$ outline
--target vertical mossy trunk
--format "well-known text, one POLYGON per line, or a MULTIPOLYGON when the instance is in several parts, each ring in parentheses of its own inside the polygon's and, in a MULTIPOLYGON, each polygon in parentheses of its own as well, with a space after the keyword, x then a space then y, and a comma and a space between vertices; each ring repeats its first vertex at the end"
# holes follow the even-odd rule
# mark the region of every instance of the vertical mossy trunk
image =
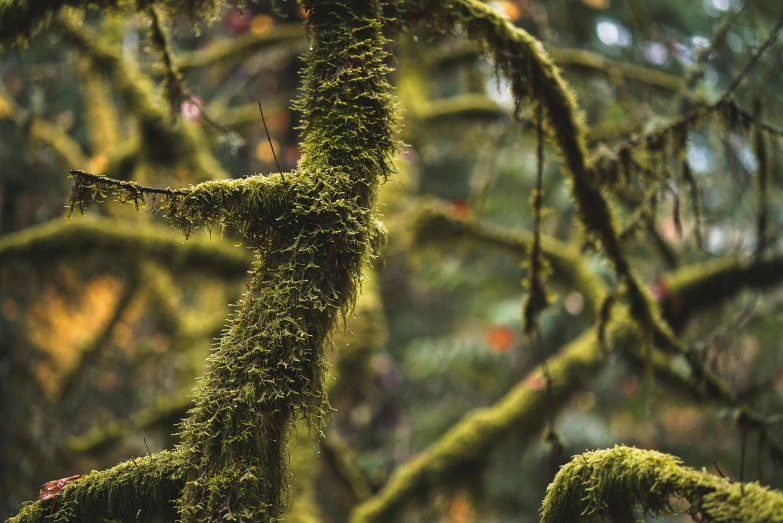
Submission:
POLYGON ((259 261, 238 312, 213 355, 189 418, 184 422, 182 432, 187 461, 192 463, 179 509, 184 522, 201 522, 234 518, 249 521, 273 521, 284 511, 287 458, 285 448, 291 426, 301 415, 318 432, 328 406, 321 381, 324 368, 323 345, 339 314, 352 306, 360 281, 362 264, 378 231, 373 212, 378 182, 389 173, 388 159, 394 148, 392 133, 393 115, 388 91, 386 57, 377 2, 367 0, 306 2, 312 51, 306 58, 303 94, 299 102, 305 134, 300 172, 286 178, 288 196, 294 203, 279 221, 278 235, 262 235, 269 244, 257 246, 265 254, 259 261))

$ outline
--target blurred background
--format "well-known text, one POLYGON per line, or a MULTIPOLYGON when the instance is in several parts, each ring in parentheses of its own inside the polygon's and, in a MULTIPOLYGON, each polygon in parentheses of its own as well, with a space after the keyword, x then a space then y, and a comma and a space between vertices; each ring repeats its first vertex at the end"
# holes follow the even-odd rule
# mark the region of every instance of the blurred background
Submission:
MULTIPOLYGON (((221 14, 196 26, 172 17, 164 19, 185 90, 171 119, 167 82, 148 34, 151 23, 146 16, 89 11, 44 29, 27 48, 5 49, 0 56, 0 518, 9 517, 47 481, 83 473, 177 444, 177 426, 189 407, 188 395, 245 284, 253 255, 231 237, 196 233, 186 243, 150 205, 139 210, 107 202, 66 220, 71 168, 166 188, 294 168, 299 157, 298 115, 291 109, 307 44, 302 23, 305 13, 294 1, 261 1, 224 8, 221 14)), ((297 445, 291 459, 307 461, 302 478, 316 509, 309 521, 344 522, 357 499, 382 487, 393 470, 432 444, 472 409, 492 405, 542 361, 593 324, 583 293, 553 281, 554 302, 540 319, 541 345, 528 342, 521 334, 525 249, 489 240, 481 231, 432 242, 444 227, 421 228, 421 207, 437 208, 446 221, 465 220, 512 233, 533 230, 529 199, 536 182, 535 126, 526 110, 516 113, 508 82, 497 76, 485 53, 458 36, 436 38, 424 27, 415 27, 394 40, 393 83, 400 101, 402 147, 396 163, 399 172, 382 187, 380 215, 388 230, 388 247, 370 268, 355 313, 335 334, 329 388, 333 408, 323 443, 297 445)), ((764 41, 783 11, 778 2, 727 0, 507 0, 490 5, 543 42, 575 91, 589 127, 590 148, 608 147, 676 118, 693 106, 717 99, 764 41)), ((631 263, 675 319, 682 314, 684 340, 702 344, 706 363, 763 414, 779 414, 783 405, 783 287, 745 292, 697 316, 679 310, 660 276, 678 267, 755 252, 759 201, 756 176, 764 160, 769 168, 767 249, 781 251, 781 139, 769 135, 764 159, 751 138, 710 120, 690 132, 686 157, 701 198, 697 208, 690 204, 690 186, 675 178, 650 192, 640 185, 611 198, 624 221, 650 196, 657 200, 656 212, 641 217, 641 233, 626 243, 631 263)), ((557 437, 529 442, 523 429, 500 442, 481 470, 466 470, 460 486, 408 510, 405 521, 473 522, 535 521, 548 483, 573 454, 621 443, 673 453, 694 467, 783 488, 783 429, 742 435, 728 407, 696 401, 691 394, 656 378, 636 361, 619 353, 552 418, 557 437)), ((775 43, 764 55, 735 94, 737 101, 777 128, 783 114, 783 43, 775 43)), ((544 233, 578 244, 580 231, 573 227, 573 202, 555 153, 546 149, 544 233)), ((611 286, 613 273, 600 254, 587 246, 579 256, 611 286)))

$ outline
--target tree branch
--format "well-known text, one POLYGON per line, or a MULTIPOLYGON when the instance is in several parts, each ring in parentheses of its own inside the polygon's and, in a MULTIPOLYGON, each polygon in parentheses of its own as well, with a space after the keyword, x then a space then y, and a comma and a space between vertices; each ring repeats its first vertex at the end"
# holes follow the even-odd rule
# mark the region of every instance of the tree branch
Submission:
POLYGON ((96 74, 105 75, 111 82, 118 96, 130 112, 138 119, 141 132, 143 157, 153 164, 162 166, 185 165, 192 170, 197 180, 210 179, 225 179, 230 177, 210 152, 208 146, 193 125, 182 122, 174 127, 166 111, 159 106, 151 80, 139 72, 135 63, 124 58, 114 48, 107 45, 95 33, 80 25, 70 17, 62 15, 55 20, 54 27, 87 61, 96 74))
POLYGON ((718 521, 728 523, 764 523, 783 522, 783 493, 761 486, 757 483, 739 484, 718 476, 684 467, 678 458, 655 451, 616 446, 612 449, 590 452, 577 456, 562 468, 548 488, 542 511, 542 523, 589 521, 596 517, 608 517, 615 521, 634 521, 636 507, 655 516, 670 515, 680 512, 672 506, 672 497, 684 498, 690 505, 685 511, 701 521, 718 521))
POLYGON ((174 501, 179 497, 184 484, 183 472, 186 464, 180 452, 163 451, 152 455, 133 459, 103 471, 95 471, 67 484, 53 499, 26 504, 17 515, 9 519, 6 523, 66 523, 76 521, 103 521, 107 520, 134 521, 174 521, 178 519, 174 501))
MULTIPOLYGON (((516 231, 482 223, 471 218, 460 218, 453 214, 446 203, 433 200, 421 203, 413 219, 414 240, 419 246, 434 245, 453 247, 454 243, 463 240, 476 241, 484 245, 512 252, 516 256, 521 258, 528 254, 533 242, 533 235, 526 231, 516 231)), ((584 258, 576 247, 561 242, 555 238, 544 236, 542 243, 543 254, 549 262, 554 272, 552 277, 564 281, 569 287, 578 291, 582 294, 587 305, 587 310, 595 317, 608 291, 607 285, 591 269, 584 258)))

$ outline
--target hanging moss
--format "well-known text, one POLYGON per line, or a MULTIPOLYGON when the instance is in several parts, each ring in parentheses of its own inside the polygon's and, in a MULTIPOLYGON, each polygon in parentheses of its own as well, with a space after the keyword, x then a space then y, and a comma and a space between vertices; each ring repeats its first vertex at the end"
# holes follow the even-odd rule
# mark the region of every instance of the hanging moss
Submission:
POLYGON ((159 64, 163 74, 163 93, 170 106, 172 120, 176 120, 180 112, 180 106, 188 95, 188 91, 183 82, 182 76, 176 63, 172 52, 169 38, 164 28, 160 13, 152 6, 146 10, 150 21, 149 28, 149 39, 152 49, 158 56, 159 64))
POLYGON ((655 516, 666 516, 684 512, 699 521, 721 523, 764 523, 783 522, 783 493, 762 486, 757 483, 740 484, 704 471, 698 471, 685 467, 678 458, 655 451, 616 446, 612 449, 589 452, 577 456, 568 464, 562 468, 548 488, 542 509, 541 523, 592 521, 599 519, 615 521, 635 521, 635 508, 655 516), (684 509, 676 509, 674 501, 677 497, 683 499, 690 505, 684 509))

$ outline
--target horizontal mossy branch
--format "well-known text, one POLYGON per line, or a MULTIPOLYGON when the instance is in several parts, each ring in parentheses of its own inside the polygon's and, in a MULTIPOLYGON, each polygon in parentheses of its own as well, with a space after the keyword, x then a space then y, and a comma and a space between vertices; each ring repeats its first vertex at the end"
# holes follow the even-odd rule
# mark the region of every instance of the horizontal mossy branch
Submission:
POLYGON ((182 453, 177 451, 163 451, 148 456, 135 458, 103 471, 94 471, 65 485, 54 498, 44 501, 38 501, 24 505, 17 515, 8 519, 6 523, 60 523, 110 521, 144 521, 154 523, 169 523, 177 520, 175 500, 179 497, 184 484, 183 472, 185 465, 182 453))
POLYGON ((96 453, 111 447, 124 438, 133 431, 163 427, 170 427, 175 425, 185 417, 187 412, 193 405, 193 401, 190 395, 191 390, 176 393, 157 399, 153 405, 138 411, 126 419, 111 422, 95 427, 80 435, 67 438, 65 442, 66 448, 72 452, 82 454, 96 453))
MULTIPOLYGON (((401 514, 405 507, 415 501, 425 501, 435 493, 447 489, 467 473, 475 475, 487 461, 492 450, 513 431, 517 439, 529 442, 539 435, 551 413, 563 407, 574 393, 589 385, 607 359, 608 354, 597 340, 597 329, 592 328, 547 360, 548 373, 553 385, 550 389, 533 385, 544 382, 542 367, 536 368, 526 379, 515 386, 492 406, 472 411, 423 452, 397 468, 383 488, 374 496, 357 507, 351 515, 350 523, 382 523, 402 520, 401 514)), ((638 335, 631 322, 611 322, 607 331, 616 344, 638 342, 638 335)))
POLYGON ((491 122, 509 119, 511 115, 508 111, 500 106, 492 99, 482 94, 466 94, 457 96, 430 100, 417 112, 409 116, 415 124, 427 127, 438 125, 447 125, 457 121, 465 121, 475 124, 487 121, 491 122))
POLYGON ((174 227, 184 232, 187 238, 196 227, 219 232, 230 226, 242 240, 257 248, 267 247, 266 242, 270 241, 273 227, 285 222, 286 217, 295 211, 296 206, 306 204, 297 200, 299 188, 311 185, 299 170, 285 177, 280 173, 265 176, 260 175, 239 179, 210 181, 178 189, 146 187, 135 182, 119 180, 72 169, 71 175, 74 180, 70 201, 71 212, 77 209, 82 212, 94 201, 103 199, 112 193, 120 203, 133 203, 138 209, 151 201, 156 210, 163 211, 174 227))
POLYGON ((740 484, 704 471, 698 471, 684 466, 678 458, 656 451, 617 446, 611 449, 588 452, 574 457, 572 461, 563 467, 549 486, 543 503, 541 523, 593 521, 597 518, 605 518, 614 521, 636 521, 635 508, 658 517, 686 512, 699 521, 719 523, 770 523, 783 522, 783 493, 752 483, 740 484), (678 510, 674 505, 676 498, 687 500, 688 508, 678 510))
MULTIPOLYGON (((414 241, 418 246, 436 245, 448 248, 453 247, 455 242, 470 241, 511 252, 521 259, 528 254, 533 242, 533 234, 526 231, 518 231, 480 222, 472 218, 464 218, 454 215, 446 202, 431 200, 421 203, 414 213, 413 221, 414 241)), ((575 289, 583 295, 588 310, 595 316, 608 292, 607 285, 588 265, 584 257, 576 246, 565 244, 552 237, 544 236, 542 243, 543 256, 547 259, 553 270, 552 278, 562 281, 571 289, 575 289)))
MULTIPOLYGON (((173 125, 170 116, 155 93, 153 83, 139 71, 136 63, 121 56, 121 50, 107 44, 99 36, 76 21, 71 16, 59 15, 53 24, 53 28, 87 61, 94 73, 102 75, 110 81, 118 97, 138 121, 141 133, 141 150, 143 158, 153 165, 168 166, 184 165, 191 169, 197 180, 210 179, 225 179, 230 177, 211 153, 204 137, 193 124, 183 122, 173 125)), ((82 166, 72 164, 71 168, 77 168, 82 166)))
POLYGON ((252 255, 245 249, 240 249, 222 238, 195 236, 185 243, 181 235, 164 226, 124 221, 105 217, 99 218, 86 217, 68 220, 58 219, 3 236, 0 240, 0 267, 19 262, 29 266, 37 266, 51 263, 52 259, 65 259, 71 257, 82 257, 99 251, 123 259, 155 259, 165 263, 169 269, 189 269, 206 271, 223 277, 238 278, 246 275, 252 261, 252 255))

